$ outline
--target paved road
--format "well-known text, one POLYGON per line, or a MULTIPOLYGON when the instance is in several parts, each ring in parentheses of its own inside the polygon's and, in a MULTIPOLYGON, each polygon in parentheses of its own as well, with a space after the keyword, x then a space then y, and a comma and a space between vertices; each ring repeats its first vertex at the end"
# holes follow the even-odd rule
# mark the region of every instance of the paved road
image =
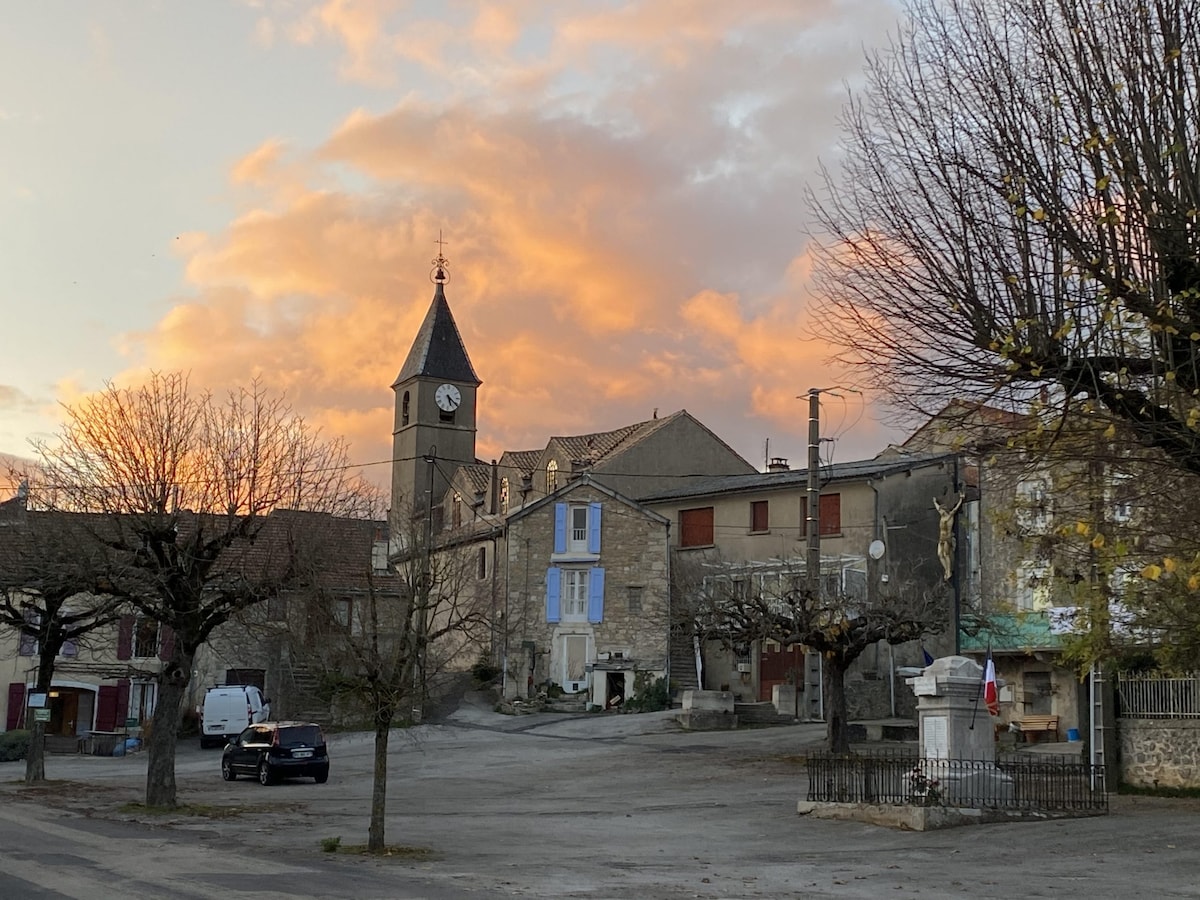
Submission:
POLYGON ((294 782, 266 789, 250 781, 220 782, 217 752, 181 747, 178 771, 182 802, 240 809, 233 819, 172 817, 149 829, 135 822, 110 822, 121 802, 140 797, 145 759, 50 758, 48 775, 88 785, 70 799, 71 811, 47 807, 43 798, 17 804, 19 764, 0 764, 0 897, 65 897, 396 897, 690 898, 1063 897, 1200 897, 1200 803, 1121 799, 1109 817, 995 825, 921 834, 797 817, 794 804, 805 790, 803 774, 786 756, 820 738, 819 725, 718 733, 680 734, 664 715, 502 717, 469 702, 445 724, 425 726, 392 739, 387 842, 432 850, 432 859, 365 860, 319 852, 322 838, 341 837, 344 844, 366 842, 372 745, 364 735, 338 736, 333 745, 334 768, 328 785, 294 782), (34 847, 14 852, 23 835, 11 829, 29 818, 34 847))

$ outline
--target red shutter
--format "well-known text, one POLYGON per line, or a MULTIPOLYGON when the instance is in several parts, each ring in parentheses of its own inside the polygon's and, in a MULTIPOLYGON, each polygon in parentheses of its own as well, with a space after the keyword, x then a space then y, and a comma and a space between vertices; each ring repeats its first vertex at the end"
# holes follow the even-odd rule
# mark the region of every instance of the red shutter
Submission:
MULTIPOLYGON (((117 647, 117 659, 122 660, 128 660, 132 658, 133 633, 135 617, 131 615, 121 616, 119 621, 117 647)), ((112 730, 110 729, 97 729, 101 730, 112 730)))
POLYGON ((25 685, 21 683, 10 683, 8 693, 8 700, 6 722, 6 730, 12 730, 22 727, 25 705, 25 685))
POLYGON ((118 692, 117 686, 109 685, 102 685, 98 687, 96 718, 96 731, 114 731, 116 723, 118 692))
POLYGON ((707 546, 714 544, 714 520, 712 507, 680 511, 680 547, 707 546))
POLYGON ((829 535, 840 534, 842 530, 840 518, 840 494, 820 495, 819 502, 819 531, 821 535, 829 535))
POLYGON ((752 501, 750 505, 751 509, 751 518, 750 531, 758 533, 767 532, 769 523, 768 506, 768 501, 752 501))
POLYGON ((168 661, 173 657, 175 646, 175 635, 173 629, 165 624, 160 625, 160 643, 159 658, 164 661, 168 661))
POLYGON ((115 727, 109 730, 117 730, 123 727, 128 716, 130 687, 130 680, 127 678, 118 679, 116 690, 115 723, 115 727))

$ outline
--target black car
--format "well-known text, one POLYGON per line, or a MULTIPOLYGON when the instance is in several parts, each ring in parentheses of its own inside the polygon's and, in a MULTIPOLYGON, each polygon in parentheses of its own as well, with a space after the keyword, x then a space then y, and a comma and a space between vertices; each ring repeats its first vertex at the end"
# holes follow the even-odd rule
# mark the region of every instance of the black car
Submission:
POLYGON ((226 746, 222 758, 222 778, 227 781, 233 781, 240 775, 255 776, 262 785, 272 785, 282 778, 311 777, 319 784, 327 782, 329 773, 329 762, 325 737, 320 726, 313 723, 287 722, 265 722, 248 726, 240 735, 226 746))

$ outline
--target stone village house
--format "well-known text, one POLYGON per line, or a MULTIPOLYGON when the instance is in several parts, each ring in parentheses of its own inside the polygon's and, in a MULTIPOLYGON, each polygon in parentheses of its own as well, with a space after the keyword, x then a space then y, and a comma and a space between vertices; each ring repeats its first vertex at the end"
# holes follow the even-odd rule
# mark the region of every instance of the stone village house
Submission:
MULTIPOLYGON (((954 454, 895 454, 880 458, 821 467, 818 517, 822 590, 826 596, 844 595, 851 611, 856 600, 874 603, 892 592, 934 592, 945 595, 945 620, 938 631, 949 633, 952 614, 952 585, 945 583, 937 555, 939 517, 932 500, 953 505, 958 476, 954 454)), ((723 591, 732 596, 777 597, 789 589, 804 589, 806 577, 808 471, 791 469, 779 458, 768 472, 705 479, 643 498, 644 504, 671 521, 672 568, 681 591, 723 591)), ((725 650, 715 641, 693 651, 687 640, 676 640, 671 677, 696 683, 697 673, 704 689, 732 691, 743 702, 770 701, 775 684, 795 684, 803 697, 796 712, 803 718, 821 719, 821 661, 798 645, 785 647, 771 641, 725 650)), ((896 668, 923 664, 922 646, 917 643, 893 647, 882 641, 861 655, 847 677, 847 699, 852 719, 908 717, 915 709, 914 698, 896 668)), ((925 643, 934 654, 953 649, 944 636, 933 636, 925 643)), ((677 630, 687 626, 677 618, 677 630)))

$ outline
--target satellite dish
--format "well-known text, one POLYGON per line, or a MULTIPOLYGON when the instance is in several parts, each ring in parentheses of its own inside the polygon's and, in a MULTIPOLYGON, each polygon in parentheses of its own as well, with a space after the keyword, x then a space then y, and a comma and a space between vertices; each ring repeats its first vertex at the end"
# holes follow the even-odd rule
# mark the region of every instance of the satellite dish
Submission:
POLYGON ((881 559, 884 555, 886 549, 883 541, 877 539, 871 542, 868 549, 868 553, 872 559, 877 560, 881 559))

